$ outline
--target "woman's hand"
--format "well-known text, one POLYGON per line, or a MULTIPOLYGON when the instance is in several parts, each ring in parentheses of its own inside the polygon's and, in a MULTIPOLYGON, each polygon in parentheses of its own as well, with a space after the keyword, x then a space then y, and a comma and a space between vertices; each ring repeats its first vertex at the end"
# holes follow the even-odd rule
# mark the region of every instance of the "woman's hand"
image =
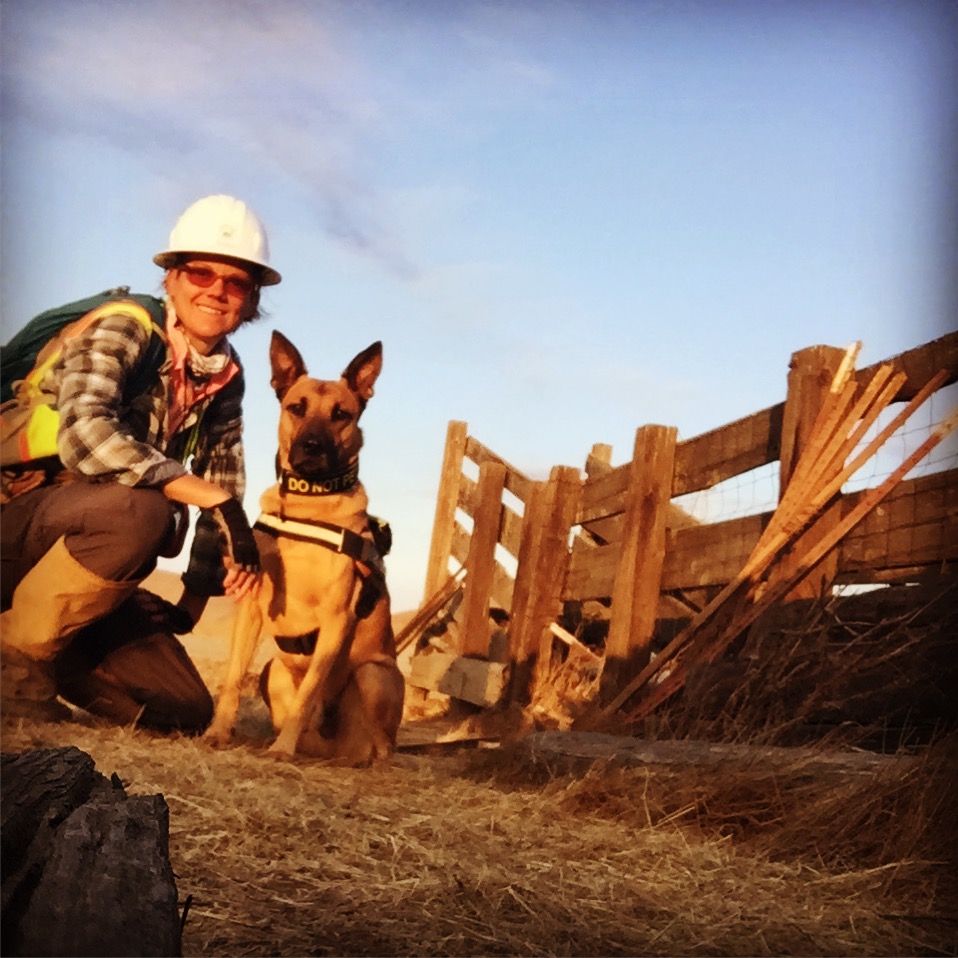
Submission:
POLYGON ((225 593, 236 602, 247 596, 255 597, 259 591, 261 580, 261 573, 249 571, 232 564, 227 560, 227 572, 223 584, 225 593))
POLYGON ((208 511, 221 535, 225 566, 227 570, 223 585, 226 594, 237 601, 248 595, 257 595, 261 578, 258 549, 248 520, 239 501, 217 486, 195 475, 187 474, 171 481, 163 487, 164 494, 173 501, 193 505, 208 511))

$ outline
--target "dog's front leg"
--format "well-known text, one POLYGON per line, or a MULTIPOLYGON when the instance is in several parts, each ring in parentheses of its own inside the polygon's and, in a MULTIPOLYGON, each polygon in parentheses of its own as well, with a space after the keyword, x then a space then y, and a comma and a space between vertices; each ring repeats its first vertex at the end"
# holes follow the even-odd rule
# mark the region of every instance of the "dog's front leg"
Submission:
POLYGON ((216 703, 213 719, 204 736, 205 740, 214 745, 227 745, 233 736, 240 700, 240 687, 248 671, 257 647, 263 621, 263 613, 259 603, 255 598, 247 596, 241 603, 237 611, 233 629, 226 677, 216 703))
POLYGON ((325 685, 339 657, 348 654, 348 646, 354 633, 356 620, 354 609, 357 592, 355 587, 347 592, 348 602, 327 610, 322 619, 318 638, 307 669, 277 738, 269 750, 275 757, 290 757, 295 754, 302 733, 313 716, 321 712, 325 705, 325 685))

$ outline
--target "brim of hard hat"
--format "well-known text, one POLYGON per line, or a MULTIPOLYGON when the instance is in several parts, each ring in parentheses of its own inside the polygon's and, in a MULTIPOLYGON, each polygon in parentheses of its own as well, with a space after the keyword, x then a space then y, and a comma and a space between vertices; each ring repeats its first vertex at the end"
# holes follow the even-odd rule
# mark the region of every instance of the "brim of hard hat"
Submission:
POLYGON ((194 256, 199 258, 216 256, 231 260, 241 264, 252 266, 258 272, 260 285, 265 286, 278 285, 282 279, 281 274, 267 265, 262 263, 240 257, 199 251, 177 250, 168 250, 156 254, 153 258, 154 263, 164 269, 173 269, 183 258, 194 256))

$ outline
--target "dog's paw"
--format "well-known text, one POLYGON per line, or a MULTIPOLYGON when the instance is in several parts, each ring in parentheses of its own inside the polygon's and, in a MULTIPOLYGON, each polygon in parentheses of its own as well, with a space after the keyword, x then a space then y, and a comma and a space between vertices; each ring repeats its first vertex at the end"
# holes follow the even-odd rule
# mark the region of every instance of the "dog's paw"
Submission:
POLYGON ((230 745, 233 737, 233 730, 230 728, 224 728, 216 726, 210 726, 203 736, 203 741, 214 748, 222 748, 230 745))
POLYGON ((270 757, 282 760, 291 760, 294 756, 296 752, 296 737, 280 732, 277 738, 270 746, 267 751, 270 757))

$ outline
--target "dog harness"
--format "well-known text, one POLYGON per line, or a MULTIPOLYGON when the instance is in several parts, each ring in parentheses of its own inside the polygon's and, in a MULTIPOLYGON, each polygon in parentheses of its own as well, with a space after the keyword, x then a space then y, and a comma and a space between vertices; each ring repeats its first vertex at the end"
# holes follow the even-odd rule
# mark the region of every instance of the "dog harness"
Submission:
POLYGON ((284 519, 268 513, 261 513, 254 524, 254 528, 274 537, 290 538, 298 541, 313 542, 345 555, 384 574, 381 556, 373 541, 351 530, 332 524, 316 520, 296 520, 284 519))
MULTIPOLYGON (((316 520, 296 520, 284 519, 268 513, 261 513, 252 527, 275 538, 281 537, 317 544, 353 559, 359 569, 363 584, 356 613, 361 619, 371 612, 374 596, 364 602, 364 597, 371 586, 378 593, 377 581, 385 582, 385 568, 382 556, 373 540, 346 528, 316 520), (368 609, 362 610, 368 603, 368 609)), ((277 646, 285 653, 311 655, 315 647, 319 630, 315 629, 300 636, 273 636, 277 646)))

